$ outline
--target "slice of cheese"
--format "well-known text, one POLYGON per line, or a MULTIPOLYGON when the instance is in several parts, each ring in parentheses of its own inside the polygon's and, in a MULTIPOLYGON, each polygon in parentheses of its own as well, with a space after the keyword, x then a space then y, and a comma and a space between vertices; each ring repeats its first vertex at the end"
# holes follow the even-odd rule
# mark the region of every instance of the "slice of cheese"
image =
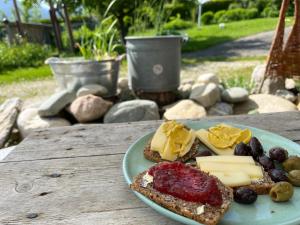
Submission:
POLYGON ((172 144, 173 144, 171 139, 167 139, 166 145, 163 152, 160 152, 160 154, 161 158, 169 161, 175 161, 177 158, 177 153, 174 153, 172 150, 172 144))
POLYGON ((262 168, 259 166, 249 164, 237 163, 234 164, 230 163, 209 162, 199 162, 198 166, 202 171, 207 172, 217 171, 222 172, 235 172, 239 171, 243 172, 247 174, 252 178, 263 178, 263 175, 262 168))
POLYGON ((223 172, 215 171, 211 171, 213 172, 209 172, 209 174, 216 176, 221 182, 227 186, 232 187, 237 187, 241 186, 250 185, 251 184, 251 180, 250 176, 246 173, 237 171, 223 172))
POLYGON ((212 162, 229 163, 233 163, 231 164, 238 163, 242 163, 255 165, 255 161, 253 160, 252 156, 244 156, 226 155, 218 156, 209 156, 197 157, 196 159, 198 164, 201 162, 212 162))
POLYGON ((164 149, 165 145, 167 141, 167 137, 165 133, 163 131, 163 125, 162 123, 155 133, 151 141, 150 148, 152 151, 156 151, 162 153, 164 149))
POLYGON ((191 129, 190 131, 189 140, 188 144, 186 145, 184 150, 179 153, 180 158, 181 157, 188 153, 191 149, 192 145, 193 145, 196 138, 196 134, 194 130, 191 129))
POLYGON ((217 148, 210 143, 208 136, 209 132, 208 131, 204 129, 201 129, 196 132, 197 137, 201 140, 200 141, 203 143, 211 150, 217 154, 220 155, 233 155, 234 151, 234 149, 232 148, 225 148, 223 149, 217 148))

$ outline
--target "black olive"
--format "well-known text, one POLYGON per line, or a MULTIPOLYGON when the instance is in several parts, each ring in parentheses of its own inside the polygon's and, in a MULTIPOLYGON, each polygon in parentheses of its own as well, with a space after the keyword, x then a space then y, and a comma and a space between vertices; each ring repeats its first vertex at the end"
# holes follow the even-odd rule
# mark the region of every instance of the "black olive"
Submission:
POLYGON ((280 147, 274 147, 269 150, 269 154, 270 158, 279 162, 280 163, 284 162, 288 157, 288 153, 287 150, 284 149, 280 147))
POLYGON ((255 137, 252 137, 250 140, 249 145, 251 149, 251 154, 256 161, 260 155, 261 157, 264 153, 263 147, 259 140, 255 137))
POLYGON ((268 171, 275 168, 275 166, 273 160, 268 157, 264 155, 263 156, 259 156, 258 159, 258 161, 264 169, 266 171, 268 171))
POLYGON ((234 200, 239 203, 244 204, 251 204, 255 202, 257 198, 257 193, 253 190, 248 188, 242 187, 237 189, 234 192, 234 200))
POLYGON ((275 182, 288 181, 288 179, 285 172, 283 170, 277 169, 272 169, 268 171, 268 173, 272 180, 275 182))
POLYGON ((235 146, 234 155, 245 156, 246 156, 250 155, 251 151, 251 148, 247 145, 244 143, 242 142, 240 143, 235 146))

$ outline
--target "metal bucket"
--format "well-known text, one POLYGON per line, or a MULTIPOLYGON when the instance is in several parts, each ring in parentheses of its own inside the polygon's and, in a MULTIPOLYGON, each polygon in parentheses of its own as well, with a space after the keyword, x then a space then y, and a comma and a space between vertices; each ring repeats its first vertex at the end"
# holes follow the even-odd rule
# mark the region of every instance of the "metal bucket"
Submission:
POLYGON ((108 92, 105 97, 111 97, 116 95, 120 61, 122 60, 123 56, 119 56, 118 58, 114 59, 98 61, 94 60, 86 60, 83 58, 78 57, 70 58, 57 58, 53 57, 46 60, 45 63, 50 65, 53 74, 58 82, 60 88, 69 90, 76 91, 81 87, 85 85, 92 84, 98 84, 103 86, 107 88, 108 92))
POLYGON ((183 36, 158 36, 156 37, 126 37, 126 45, 128 66, 129 86, 133 91, 156 92, 164 92, 173 91, 177 89, 180 83, 181 52, 181 45, 183 40, 183 36))

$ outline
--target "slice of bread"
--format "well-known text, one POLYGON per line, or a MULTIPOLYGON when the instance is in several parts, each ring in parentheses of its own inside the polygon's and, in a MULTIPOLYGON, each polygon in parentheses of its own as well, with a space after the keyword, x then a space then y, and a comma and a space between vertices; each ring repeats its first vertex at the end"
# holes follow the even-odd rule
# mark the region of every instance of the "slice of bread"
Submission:
MULTIPOLYGON (((198 149, 200 144, 200 140, 196 137, 194 142, 189 152, 183 156, 176 159, 176 161, 185 162, 195 158, 198 153, 198 149)), ((144 150, 144 154, 145 158, 151 161, 159 163, 158 162, 168 161, 163 159, 162 159, 159 153, 151 150, 151 139, 144 150)))
MULTIPOLYGON (((264 177, 261 179, 256 181, 252 181, 252 183, 250 185, 244 186, 243 187, 249 188, 255 191, 258 195, 262 195, 269 194, 269 192, 274 185, 275 184, 270 177, 267 172, 263 171, 263 173, 264 177)), ((237 189, 239 187, 237 187, 233 189, 237 189)))
POLYGON ((202 203, 189 202, 178 198, 168 194, 164 194, 160 192, 153 188, 153 183, 145 183, 143 178, 147 171, 146 171, 136 176, 133 182, 130 186, 133 190, 138 192, 160 205, 178 214, 186 217, 206 225, 213 225, 217 224, 229 208, 230 205, 233 199, 233 190, 230 188, 225 186, 216 178, 219 189, 222 193, 223 203, 221 207, 215 207, 208 204, 203 205, 202 203), (199 206, 200 208, 204 206, 204 211, 201 213, 197 213, 199 206))

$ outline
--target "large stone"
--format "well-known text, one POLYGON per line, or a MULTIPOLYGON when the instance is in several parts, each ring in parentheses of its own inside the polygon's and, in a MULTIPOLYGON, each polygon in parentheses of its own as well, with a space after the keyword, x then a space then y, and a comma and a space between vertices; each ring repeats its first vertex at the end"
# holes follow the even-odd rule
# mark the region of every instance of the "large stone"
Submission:
POLYGON ((181 81, 181 85, 183 85, 187 84, 194 85, 195 81, 195 80, 190 78, 186 78, 181 81))
POLYGON ((66 91, 68 90, 63 90, 63 91, 53 94, 51 97, 41 104, 39 108, 38 109, 38 114, 42 117, 52 117, 58 115, 61 110, 62 110, 76 98, 76 95, 72 92, 66 91))
POLYGON ((227 89, 222 92, 222 100, 226 102, 233 103, 238 103, 246 101, 248 98, 249 93, 248 92, 246 89, 239 87, 235 87, 227 89))
POLYGON ((283 98, 291 102, 295 102, 297 98, 294 94, 293 92, 283 89, 281 90, 277 90, 275 94, 275 95, 283 98))
POLYGON ((103 99, 100 97, 92 95, 86 95, 78 98, 71 104, 70 109, 71 114, 76 118, 78 122, 83 123, 93 121, 98 119, 102 117, 109 109, 112 105, 112 102, 107 101, 103 99))
POLYGON ((159 110, 157 105, 154 101, 146 100, 130 100, 132 101, 127 101, 115 104, 107 113, 104 117, 104 123, 109 123, 130 122, 137 121, 156 120, 160 119, 159 110))
POLYGON ((266 94, 275 94, 277 90, 284 89, 285 87, 285 81, 283 77, 270 77, 266 78, 263 84, 261 91, 261 93, 266 94))
POLYGON ((183 119, 196 119, 201 118, 206 116, 206 112, 205 108, 198 104, 192 100, 182 100, 178 102, 169 106, 164 114, 164 118, 168 120, 183 119))
POLYGON ((291 90, 296 88, 296 82, 292 79, 289 78, 285 80, 285 87, 287 90, 291 90))
POLYGON ((122 77, 118 79, 118 88, 120 88, 122 90, 128 90, 129 89, 128 80, 127 78, 122 77))
POLYGON ((180 99, 184 99, 189 98, 190 94, 191 94, 192 86, 191 84, 187 83, 185 84, 181 84, 178 89, 178 94, 180 98, 180 99))
POLYGON ((211 83, 207 84, 197 84, 193 86, 192 91, 190 95, 190 99, 194 100, 200 104, 204 107, 209 107, 213 105, 218 101, 220 100, 220 91, 218 87, 215 83, 211 83))
POLYGON ((282 77, 269 77, 265 78, 265 72, 266 66, 264 65, 258 65, 254 70, 251 77, 251 81, 254 87, 253 89, 253 93, 273 94, 275 94, 276 91, 280 89, 284 89, 285 87, 285 79, 282 77), (263 85, 262 84, 263 81, 263 85))
POLYGON ((222 102, 218 102, 220 103, 217 103, 213 106, 210 108, 209 107, 208 114, 210 116, 219 116, 232 115, 233 113, 233 105, 226 103, 222 102))
POLYGON ((77 91, 76 96, 79 97, 91 94, 93 95, 100 96, 105 96, 108 92, 107 88, 101 85, 95 84, 88 84, 90 85, 85 85, 83 86, 77 91))
POLYGON ((215 83, 217 86, 220 82, 218 76, 213 73, 205 73, 207 74, 203 74, 198 77, 197 82, 197 83, 206 84, 211 83, 215 83))
POLYGON ((41 118, 38 113, 38 109, 36 108, 28 108, 23 111, 20 114, 17 121, 17 125, 21 134, 23 138, 27 137, 31 132, 37 129, 43 129, 52 127, 71 126, 70 122, 65 119, 57 117, 41 118))
POLYGON ((296 105, 295 105, 289 101, 277 96, 266 94, 256 94, 254 95, 250 95, 248 101, 244 102, 245 103, 236 104, 234 107, 234 113, 237 114, 248 114, 249 112, 266 113, 280 112, 291 111, 295 111, 297 110, 296 105))
POLYGON ((252 73, 251 78, 251 82, 254 87, 253 89, 253 93, 258 93, 262 82, 264 78, 265 74, 266 65, 259 65, 255 67, 252 73))
POLYGON ((16 122, 19 113, 21 109, 22 103, 20 99, 18 98, 7 99, 1 106, 0 104, 0 148, 4 147, 5 143, 9 140, 11 134, 16 122))

